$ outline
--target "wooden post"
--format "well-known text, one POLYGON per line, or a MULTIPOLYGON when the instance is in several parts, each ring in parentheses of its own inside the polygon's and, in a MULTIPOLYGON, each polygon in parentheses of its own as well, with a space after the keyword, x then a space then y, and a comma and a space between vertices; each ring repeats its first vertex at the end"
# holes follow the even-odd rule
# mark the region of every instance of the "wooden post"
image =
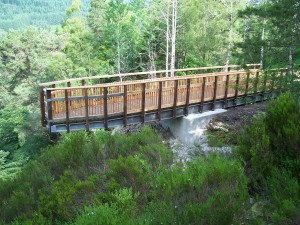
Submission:
POLYGON ((263 100, 265 100, 266 89, 267 79, 267 72, 265 72, 264 78, 263 91, 263 100))
MULTIPOLYGON (((67 83, 67 87, 71 87, 71 85, 70 81, 68 82, 67 83)), ((72 106, 72 102, 70 102, 69 106, 72 106)), ((71 97, 71 91, 70 89, 70 93, 69 97, 71 97)))
POLYGON ((107 97, 108 93, 108 88, 106 87, 104 87, 104 129, 107 130, 108 130, 108 101, 107 97))
POLYGON ((280 90, 276 92, 281 93, 283 88, 282 89, 283 79, 283 70, 281 70, 280 73, 279 84, 279 88, 278 86, 277 90, 280 90))
POLYGON ((240 74, 236 74, 237 78, 236 76, 236 83, 235 98, 235 106, 237 106, 237 102, 238 92, 239 84, 240 74))
POLYGON ((82 86, 85 86, 85 81, 84 78, 81 82, 82 86))
POLYGON ((177 103, 178 91, 178 80, 173 81, 175 82, 174 89, 174 96, 173 111, 173 118, 176 118, 177 114, 176 116, 177 112, 176 114, 177 103))
POLYGON ((143 125, 145 122, 145 114, 146 98, 146 84, 144 83, 142 83, 142 110, 141 121, 143 125))
MULTIPOLYGON (((52 110, 55 111, 56 111, 56 107, 57 109, 56 105, 59 103, 55 103, 53 104, 52 105, 52 110)), ((56 84, 52 84, 51 86, 52 88, 56 88, 56 84)), ((56 92, 50 94, 54 96, 52 97, 55 98, 55 94, 54 93, 56 92)))
POLYGON ((285 83, 284 90, 286 90, 290 87, 288 86, 292 84, 290 83, 292 82, 288 83, 290 80, 288 76, 291 75, 289 76, 293 76, 292 72, 291 74, 289 74, 289 70, 286 70, 285 75, 285 80, 284 85, 285 83))
POLYGON ((85 105, 85 111, 86 127, 86 131, 89 131, 89 107, 88 96, 88 92, 87 88, 84 88, 85 105))
POLYGON ((124 85, 124 91, 123 102, 124 110, 123 108, 124 114, 124 127, 128 126, 127 125, 127 121, 128 117, 127 119, 128 110, 127 106, 128 96, 128 90, 127 85, 124 85))
POLYGON ((228 106, 228 95, 229 83, 230 75, 228 75, 230 74, 226 75, 226 79, 225 90, 224 105, 225 110, 228 106))
POLYGON ((258 90, 259 75, 259 71, 256 72, 255 82, 254 85, 255 83, 254 89, 253 102, 256 102, 256 98, 258 90))
POLYGON ((247 72, 246 82, 245 93, 245 97, 247 97, 249 88, 249 84, 250 74, 251 73, 247 72))
POLYGON ((186 99, 185 114, 188 115, 189 113, 189 109, 190 95, 190 86, 191 80, 189 79, 187 79, 187 85, 186 90, 187 88, 186 93, 186 99))
POLYGON ((200 112, 202 113, 204 109, 204 103, 205 95, 206 81, 206 77, 203 77, 202 89, 201 100, 200 112))
POLYGON ((70 126, 69 113, 69 102, 68 95, 68 91, 66 88, 65 93, 65 97, 66 113, 66 125, 67 131, 69 134, 70 130, 70 126))
POLYGON ((47 90, 46 93, 47 103, 48 119, 47 123, 49 128, 49 132, 51 133, 51 128, 52 124, 51 120, 53 119, 52 101, 51 90, 47 90))
POLYGON ((45 110, 45 105, 44 92, 43 88, 45 87, 40 86, 39 89, 40 99, 39 97, 40 103, 41 119, 41 123, 44 128, 46 125, 45 110))
POLYGON ((215 108, 215 105, 217 96, 218 82, 218 76, 215 76, 214 87, 213 103, 212 109, 214 112, 215 108))
POLYGON ((158 103, 158 121, 162 120, 161 119, 162 102, 162 81, 159 81, 159 88, 158 103))
POLYGON ((271 98, 273 96, 274 88, 275 81, 275 77, 274 72, 271 71, 271 89, 270 87, 271 98))

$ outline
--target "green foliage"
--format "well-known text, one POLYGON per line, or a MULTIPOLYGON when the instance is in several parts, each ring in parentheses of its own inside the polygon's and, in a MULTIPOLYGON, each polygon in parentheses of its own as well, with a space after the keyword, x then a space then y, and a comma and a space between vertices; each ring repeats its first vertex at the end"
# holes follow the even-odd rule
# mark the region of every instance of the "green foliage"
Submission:
POLYGON ((75 225, 115 225, 122 224, 127 225, 134 224, 138 224, 137 221, 132 218, 131 218, 123 212, 114 204, 112 205, 105 204, 97 207, 90 207, 86 208, 84 212, 77 218, 74 224, 75 225))
POLYGON ((251 218, 250 220, 252 224, 262 223, 266 223, 267 220, 269 224, 293 224, 297 223, 297 218, 300 216, 298 208, 300 207, 299 194, 300 189, 298 180, 292 176, 291 173, 284 169, 280 169, 274 168, 270 176, 266 180, 266 186, 267 188, 265 193, 256 197, 256 202, 251 209, 251 218))
POLYGON ((66 221, 72 219, 76 213, 76 209, 81 209, 83 205, 81 203, 88 204, 92 202, 93 196, 93 192, 95 192, 97 188, 97 183, 99 180, 97 176, 90 176, 83 180, 77 179, 77 176, 69 170, 66 170, 62 176, 60 176, 59 180, 50 187, 40 190, 39 195, 39 200, 40 210, 41 214, 49 218, 54 218, 58 220, 66 221))
POLYGON ((300 204, 300 192, 299 182, 294 178, 290 172, 284 169, 278 170, 280 169, 274 169, 270 178, 267 178, 267 188, 268 186, 267 194, 268 198, 269 196, 270 201, 265 210, 265 214, 270 216, 271 220, 274 224, 292 224, 294 219, 300 216, 299 210, 300 204))
POLYGON ((7 151, 12 152, 16 149, 17 149, 20 144, 18 140, 18 133, 17 131, 22 125, 28 116, 29 111, 22 107, 17 107, 13 104, 9 104, 0 109, 0 138, 1 136, 0 143, 0 149, 7 151))
MULTIPOLYGON (((0 206, 0 216, 5 222, 10 222, 16 219, 21 223, 29 223, 31 215, 36 215, 31 221, 41 221, 46 218, 52 223, 56 221, 71 221, 81 209, 86 205, 91 205, 95 203, 114 203, 121 209, 131 215, 136 214, 135 199, 146 199, 139 197, 138 191, 144 195, 148 193, 151 174, 159 168, 169 165, 161 163, 170 162, 170 150, 165 148, 161 142, 157 134, 149 128, 145 128, 139 133, 128 136, 117 134, 113 135, 103 131, 88 134, 84 132, 76 132, 64 135, 59 143, 42 151, 41 155, 27 164, 15 179, 4 181, 0 181, 0 193, 1 197, 0 206), (117 156, 118 149, 112 143, 119 143, 119 137, 123 142, 121 148, 123 152, 123 156, 117 156), (151 147, 153 148, 152 155, 143 154, 154 140, 157 142, 151 147), (160 159, 160 161, 151 161, 156 159, 160 159)), ((1 161, 2 165, 7 154, 3 153, 1 161)))
MULTIPOLYGON (((0 19, 1 29, 8 31, 10 29, 23 29, 28 26, 31 25, 42 28, 61 24, 65 16, 65 11, 70 4, 72 0, 57 0, 51 1, 51 3, 46 0, 29 0, 25 1, 15 0, 0 0, 0 19)), ((90 0, 83 0, 84 14, 87 14, 89 7, 90 0)))
POLYGON ((244 26, 241 26, 240 32, 244 37, 236 47, 238 48, 237 52, 241 60, 245 60, 245 62, 263 62, 264 68, 285 67, 288 65, 291 71, 293 66, 299 64, 299 54, 300 52, 298 36, 300 32, 299 25, 299 18, 296 16, 299 10, 299 2, 296 0, 272 0, 270 1, 263 1, 256 4, 251 4, 244 10, 240 12, 240 16, 244 19, 244 26))
MULTIPOLYGON (((174 215, 172 221, 180 224, 193 224, 196 220, 198 224, 228 224, 236 221, 243 212, 244 208, 243 206, 248 196, 247 191, 247 180, 244 175, 239 161, 235 160, 230 160, 223 157, 219 157, 215 155, 211 155, 208 159, 199 159, 189 163, 185 169, 180 166, 174 167, 170 170, 163 171, 152 184, 152 194, 155 200, 162 201, 166 203, 171 209, 170 213, 174 215)), ((160 222, 160 216, 155 220, 160 222)))
MULTIPOLYGON (((282 95, 274 102, 267 106, 266 111, 266 117, 265 121, 268 133, 271 139, 270 146, 273 150, 275 154, 281 157, 287 156, 288 158, 293 159, 299 155, 300 139, 300 107, 297 101, 297 96, 293 96, 290 92, 282 95)), ((282 157, 281 160, 286 161, 282 157)))
POLYGON ((113 196, 118 196, 114 203, 87 208, 76 220, 75 224, 117 224, 121 222, 123 224, 221 224, 227 224, 239 221, 240 217, 246 208, 245 203, 248 197, 246 186, 247 182, 242 170, 239 162, 235 160, 230 160, 212 155, 209 159, 199 159, 188 164, 186 169, 179 165, 173 167, 162 171, 156 174, 156 178, 151 181, 151 194, 148 196, 152 199, 149 203, 145 202, 141 208, 136 206, 138 198, 132 193, 131 189, 122 189, 114 194, 113 196))
POLYGON ((226 132, 221 130, 219 131, 208 131, 207 133, 208 143, 210 147, 222 147, 230 145, 234 142, 236 137, 233 133, 229 132, 226 132))
POLYGON ((134 192, 139 192, 146 193, 149 189, 149 180, 151 172, 150 167, 147 162, 138 156, 130 156, 126 158, 120 157, 116 160, 112 160, 108 162, 109 168, 107 172, 108 177, 111 181, 109 184, 108 188, 112 189, 123 187, 131 187, 134 192))
POLYGON ((238 143, 238 151, 245 161, 247 172, 251 178, 252 185, 257 186, 255 185, 261 186, 264 180, 271 172, 273 167, 282 167, 292 172, 293 175, 299 178, 300 166, 299 160, 300 138, 300 123, 299 119, 300 115, 300 108, 297 102, 297 97, 289 93, 281 95, 278 99, 274 100, 266 109, 266 113, 255 118, 250 126, 248 126, 240 137, 238 143))

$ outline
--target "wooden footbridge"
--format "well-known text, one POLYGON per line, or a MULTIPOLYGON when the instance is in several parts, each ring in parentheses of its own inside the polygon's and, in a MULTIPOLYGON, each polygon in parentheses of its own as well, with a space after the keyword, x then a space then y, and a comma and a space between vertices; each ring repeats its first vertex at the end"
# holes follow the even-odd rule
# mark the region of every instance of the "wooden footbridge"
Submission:
POLYGON ((273 70, 270 77, 265 75, 271 72, 264 72, 259 69, 259 64, 251 64, 245 68, 235 65, 230 66, 226 72, 224 66, 195 68, 189 69, 176 69, 174 77, 165 77, 172 71, 157 71, 87 77, 44 83, 40 84, 40 100, 42 119, 42 125, 48 127, 50 132, 58 132, 78 130, 89 130, 103 128, 108 129, 109 127, 154 121, 179 117, 192 113, 199 113, 220 108, 226 108, 243 104, 247 101, 261 101, 273 95, 275 80, 272 78, 279 77, 281 81, 287 73, 287 69, 273 70))

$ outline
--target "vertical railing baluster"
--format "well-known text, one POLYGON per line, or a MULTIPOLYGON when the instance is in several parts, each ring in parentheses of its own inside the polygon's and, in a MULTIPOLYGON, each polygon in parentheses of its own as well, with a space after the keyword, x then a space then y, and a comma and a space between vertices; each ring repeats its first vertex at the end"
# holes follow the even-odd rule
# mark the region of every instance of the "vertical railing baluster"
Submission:
POLYGON ((176 118, 177 114, 176 112, 177 104, 178 90, 178 80, 173 81, 175 82, 174 89, 174 95, 173 110, 173 118, 176 118))
POLYGON ((235 101, 234 99, 235 103, 234 105, 237 106, 237 99, 239 90, 239 86, 240 74, 236 74, 236 80, 235 95, 235 101))
POLYGON ((108 130, 108 101, 107 97, 108 93, 108 87, 104 87, 104 94, 103 92, 104 96, 103 94, 104 98, 104 109, 103 107, 104 111, 104 129, 107 130, 108 130))
MULTIPOLYGON (((84 107, 82 106, 85 105, 85 100, 80 100, 80 107, 84 107)), ((81 89, 81 93, 84 98, 85 94, 84 89, 81 89)), ((85 79, 81 80, 81 85, 84 86, 85 86, 85 80, 83 80, 85 79)), ((82 110, 80 108, 80 116, 84 116, 82 114, 82 110)))
POLYGON ((162 81, 159 81, 159 88, 158 103, 158 121, 162 120, 161 119, 162 102, 162 81))
POLYGON ((190 87, 191 79, 187 79, 186 95, 186 99, 185 114, 188 115, 189 113, 189 109, 190 95, 190 87))
POLYGON ((218 76, 215 76, 214 87, 213 103, 212 108, 213 112, 215 109, 216 100, 217 96, 218 84, 218 76))
POLYGON ((127 92, 128 94, 128 89, 127 85, 124 85, 124 89, 123 104, 124 118, 123 122, 124 120, 124 127, 128 126, 127 125, 127 121, 128 117, 127 119, 128 110, 127 103, 128 97, 127 92))
POLYGON ((142 83, 142 106, 141 121, 143 125, 145 122, 145 115, 146 99, 146 84, 144 83, 142 83))
POLYGON ((228 106, 228 96, 229 82, 230 76, 228 73, 226 76, 225 90, 224 103, 224 108, 226 109, 228 106))
POLYGON ((46 90, 47 106, 48 116, 48 120, 47 122, 50 133, 51 133, 51 129, 53 117, 52 102, 51 90, 46 90))
POLYGON ((89 108, 88 93, 88 89, 86 88, 82 89, 84 90, 85 106, 85 111, 86 127, 86 131, 89 131, 89 108))
POLYGON ((204 104, 205 96, 206 82, 206 77, 203 77, 202 89, 201 100, 200 112, 202 113, 204 110, 204 104))
POLYGON ((68 134, 70 131, 70 117, 69 112, 70 114, 69 109, 70 111, 69 106, 68 91, 68 89, 65 89, 65 97, 66 113, 66 127, 68 134))

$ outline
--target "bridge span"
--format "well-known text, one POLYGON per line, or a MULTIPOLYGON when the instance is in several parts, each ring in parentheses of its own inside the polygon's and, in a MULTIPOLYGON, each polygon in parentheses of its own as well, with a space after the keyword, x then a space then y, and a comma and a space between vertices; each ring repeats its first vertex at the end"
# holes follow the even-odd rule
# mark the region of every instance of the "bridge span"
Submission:
POLYGON ((195 113, 241 105, 250 102, 261 101, 273 96, 278 90, 276 83, 282 82, 288 72, 287 68, 269 71, 261 71, 258 64, 250 64, 245 68, 235 65, 230 66, 227 72, 224 66, 183 69, 175 70, 175 77, 165 77, 172 71, 156 71, 87 77, 44 83, 40 83, 40 102, 43 126, 47 126, 50 132, 67 132, 78 130, 107 129, 111 127, 161 120, 185 116, 191 113, 195 113))

